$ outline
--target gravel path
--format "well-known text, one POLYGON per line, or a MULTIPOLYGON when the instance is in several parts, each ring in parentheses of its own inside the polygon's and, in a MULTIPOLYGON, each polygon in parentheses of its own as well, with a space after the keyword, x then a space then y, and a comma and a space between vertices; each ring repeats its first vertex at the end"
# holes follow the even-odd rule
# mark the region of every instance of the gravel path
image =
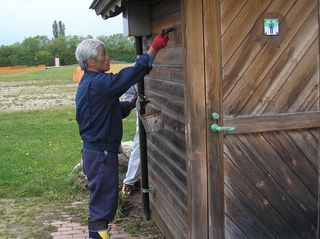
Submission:
POLYGON ((54 106, 69 105, 74 105, 75 94, 77 87, 77 83, 63 84, 48 84, 44 81, 34 81, 4 82, 0 82, 0 111, 6 111, 8 112, 25 110, 44 109, 54 106))

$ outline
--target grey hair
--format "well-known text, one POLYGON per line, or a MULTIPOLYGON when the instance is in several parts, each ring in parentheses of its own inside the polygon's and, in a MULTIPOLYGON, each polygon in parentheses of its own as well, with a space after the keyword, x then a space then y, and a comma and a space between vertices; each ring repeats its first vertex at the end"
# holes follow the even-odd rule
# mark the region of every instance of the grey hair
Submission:
POLYGON ((75 54, 77 60, 82 70, 86 70, 88 68, 87 61, 89 59, 97 59, 98 55, 98 47, 103 46, 105 49, 105 45, 102 41, 95 39, 85 39, 87 40, 83 40, 77 47, 75 54))

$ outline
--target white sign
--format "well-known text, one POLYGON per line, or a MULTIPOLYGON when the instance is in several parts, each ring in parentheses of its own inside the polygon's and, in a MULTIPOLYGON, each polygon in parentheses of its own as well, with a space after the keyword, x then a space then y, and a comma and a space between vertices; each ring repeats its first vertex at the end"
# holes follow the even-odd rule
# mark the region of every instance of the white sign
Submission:
POLYGON ((59 67, 60 66, 60 62, 59 58, 55 58, 55 67, 59 67))

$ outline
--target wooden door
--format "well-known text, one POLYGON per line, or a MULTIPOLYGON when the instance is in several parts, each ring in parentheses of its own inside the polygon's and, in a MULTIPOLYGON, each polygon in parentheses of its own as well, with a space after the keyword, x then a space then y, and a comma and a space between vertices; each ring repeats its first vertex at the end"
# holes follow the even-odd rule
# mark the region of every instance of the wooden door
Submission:
POLYGON ((221 227, 225 232, 225 238, 319 238, 319 132, 320 122, 319 99, 319 4, 317 0, 225 0, 221 1, 204 1, 204 27, 206 87, 207 121, 210 127, 210 115, 214 110, 221 115, 218 124, 238 128, 233 132, 208 133, 208 207, 209 238, 221 238, 221 227), (265 36, 263 27, 265 18, 279 19, 280 31, 278 36, 265 36), (221 208, 224 204, 224 226, 222 221, 221 208), (225 188, 221 189, 221 177, 225 188), (224 189, 224 199, 220 196, 224 189))
POLYGON ((319 238, 319 132, 320 126, 319 91, 319 2, 315 0, 207 0, 199 1, 185 0, 184 2, 185 32, 184 39, 186 64, 185 100, 188 194, 188 238, 260 238, 319 238), (280 29, 278 36, 265 36, 263 27, 265 18, 279 19, 280 29), (236 132, 210 132, 209 128, 214 122, 222 126, 236 126, 236 132), (219 113, 220 118, 214 121, 210 118, 213 112, 219 113))

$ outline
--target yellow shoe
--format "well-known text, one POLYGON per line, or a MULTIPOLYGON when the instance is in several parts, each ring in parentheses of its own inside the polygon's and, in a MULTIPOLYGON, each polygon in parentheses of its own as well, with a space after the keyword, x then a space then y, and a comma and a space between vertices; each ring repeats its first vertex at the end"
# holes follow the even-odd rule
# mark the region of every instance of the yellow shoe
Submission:
POLYGON ((94 232, 90 231, 89 234, 89 239, 110 239, 109 236, 109 232, 108 230, 104 230, 102 231, 94 232))

